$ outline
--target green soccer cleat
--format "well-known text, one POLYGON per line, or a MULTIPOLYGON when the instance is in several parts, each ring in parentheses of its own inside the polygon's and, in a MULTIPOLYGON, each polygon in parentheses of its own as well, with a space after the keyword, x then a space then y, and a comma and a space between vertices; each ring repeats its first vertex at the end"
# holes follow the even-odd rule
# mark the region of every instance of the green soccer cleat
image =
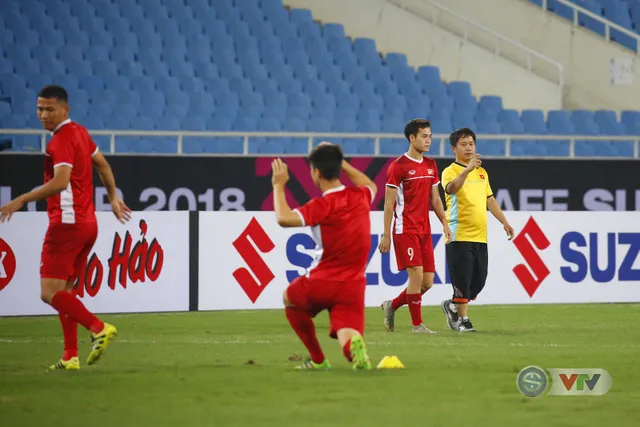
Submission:
POLYGON ((91 365, 97 362, 103 355, 108 347, 110 343, 117 335, 117 329, 112 325, 104 322, 104 328, 100 333, 96 334, 91 334, 92 346, 92 350, 88 357, 87 363, 91 365))
POLYGON ((294 368, 297 370, 327 370, 331 369, 331 365, 328 359, 324 358, 326 359, 320 364, 314 363, 310 358, 306 360, 305 360, 303 364, 294 368))
POLYGON ((80 370, 80 363, 78 357, 73 357, 66 361, 61 359, 55 364, 48 367, 48 371, 69 370, 80 370))
POLYGON ((370 359, 367 352, 365 342, 362 336, 356 336, 351 339, 350 349, 352 360, 352 368, 354 371, 359 370, 372 370, 372 365, 370 359))

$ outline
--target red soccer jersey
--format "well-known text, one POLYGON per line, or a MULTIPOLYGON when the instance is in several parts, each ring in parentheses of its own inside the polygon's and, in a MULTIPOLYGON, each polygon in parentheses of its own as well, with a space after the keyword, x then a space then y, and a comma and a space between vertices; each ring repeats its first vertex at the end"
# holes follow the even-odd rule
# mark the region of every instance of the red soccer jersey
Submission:
POLYGON ((310 279, 319 279, 344 282, 352 281, 361 282, 365 277, 365 271, 371 246, 370 209, 373 198, 373 191, 368 187, 360 186, 347 188, 342 186, 325 192, 322 197, 313 199, 300 208, 293 210, 300 215, 304 226, 312 226, 312 235, 316 244, 314 260, 306 273, 310 279))
POLYGON ((47 198, 47 209, 51 224, 60 223, 71 224, 96 221, 93 194, 92 156, 97 153, 98 149, 85 128, 67 119, 54 130, 54 134, 46 149, 44 168, 44 183, 49 182, 53 177, 55 168, 63 165, 72 167, 70 181, 67 188, 60 193, 47 198))
POLYGON ((433 186, 439 185, 438 169, 434 160, 424 157, 420 161, 412 159, 407 153, 392 162, 387 171, 387 186, 397 187, 398 191, 394 207, 394 222, 392 226, 394 234, 431 234, 429 216, 431 192, 433 186))

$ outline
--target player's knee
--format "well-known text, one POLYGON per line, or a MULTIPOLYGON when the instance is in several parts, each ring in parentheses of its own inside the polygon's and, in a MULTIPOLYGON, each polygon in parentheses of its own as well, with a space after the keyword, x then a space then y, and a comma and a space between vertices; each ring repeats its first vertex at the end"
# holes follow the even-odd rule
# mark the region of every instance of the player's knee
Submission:
MULTIPOLYGON (((55 294, 60 291, 65 291, 65 282, 52 279, 43 279, 41 282, 41 298, 44 303, 50 304, 55 294)), ((70 289, 66 291, 71 291, 70 289)))
POLYGON ((412 266, 407 268, 406 270, 407 272, 410 280, 415 281, 421 281, 422 279, 423 274, 422 267, 418 267, 412 266))
POLYGON ((292 303, 289 300, 287 295, 287 291, 286 289, 283 293, 283 303, 285 307, 294 307, 292 303))
POLYGON ((47 287, 42 287, 41 290, 41 300, 47 304, 51 304, 51 301, 53 297, 53 294, 51 290, 47 287))
POLYGON ((422 293, 424 293, 431 289, 433 285, 433 282, 431 281, 423 281, 421 285, 421 289, 422 293))

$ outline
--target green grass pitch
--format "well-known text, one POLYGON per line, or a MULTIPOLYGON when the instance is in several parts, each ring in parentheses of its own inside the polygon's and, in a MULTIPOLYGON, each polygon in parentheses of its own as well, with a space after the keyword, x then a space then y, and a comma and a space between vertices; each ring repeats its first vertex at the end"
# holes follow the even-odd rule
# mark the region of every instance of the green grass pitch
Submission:
POLYGON ((305 353, 281 310, 158 314, 106 315, 102 317, 117 326, 120 334, 101 362, 89 368, 85 362, 89 347, 88 335, 81 330, 81 371, 46 373, 44 368, 58 359, 63 348, 58 317, 0 318, 0 425, 13 426, 154 426, 398 426, 578 426, 635 425, 640 419, 640 304, 582 305, 473 306, 469 312, 479 333, 462 335, 447 329, 439 307, 423 307, 424 324, 440 332, 432 336, 411 334, 407 308, 399 310, 394 334, 383 331, 381 309, 368 309, 366 338, 374 364, 386 355, 397 355, 407 368, 400 370, 378 370, 352 373, 337 344, 327 336, 327 314, 321 314, 316 320, 318 335, 334 369, 327 372, 296 372, 290 355, 305 353), (547 368, 604 368, 612 374, 613 388, 604 396, 543 396, 532 400, 521 395, 516 388, 516 374, 521 368, 532 364, 547 368))

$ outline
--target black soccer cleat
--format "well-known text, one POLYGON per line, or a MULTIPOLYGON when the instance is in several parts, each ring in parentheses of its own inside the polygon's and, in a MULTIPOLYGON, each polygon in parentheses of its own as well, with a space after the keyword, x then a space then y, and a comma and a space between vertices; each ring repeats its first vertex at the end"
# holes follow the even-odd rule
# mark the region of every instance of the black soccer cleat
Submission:
POLYGON ((477 332, 468 318, 467 319, 462 320, 459 322, 458 329, 457 327, 458 332, 477 332))

